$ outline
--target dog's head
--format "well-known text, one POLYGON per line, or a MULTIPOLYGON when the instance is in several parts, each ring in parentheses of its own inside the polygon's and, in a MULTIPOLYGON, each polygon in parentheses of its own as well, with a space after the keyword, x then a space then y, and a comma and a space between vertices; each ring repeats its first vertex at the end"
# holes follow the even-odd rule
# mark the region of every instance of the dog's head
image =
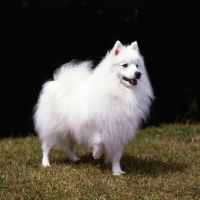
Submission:
POLYGON ((119 78, 121 83, 122 83, 127 87, 131 87, 137 85, 138 81, 141 77, 142 75, 142 70, 143 64, 141 64, 142 57, 140 56, 139 49, 137 43, 138 42, 133 42, 132 44, 128 46, 123 46, 118 40, 111 51, 111 53, 114 58, 115 65, 118 78, 119 78))

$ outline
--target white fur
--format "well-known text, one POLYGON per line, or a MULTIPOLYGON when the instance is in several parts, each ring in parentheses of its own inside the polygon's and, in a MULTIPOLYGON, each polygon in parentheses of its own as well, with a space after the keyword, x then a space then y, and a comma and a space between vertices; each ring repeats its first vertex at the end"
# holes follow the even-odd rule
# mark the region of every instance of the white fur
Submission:
POLYGON ((118 40, 114 47, 94 70, 91 70, 92 62, 88 61, 78 63, 72 62, 65 64, 58 69, 54 75, 54 80, 45 83, 36 106, 34 115, 35 129, 42 143, 43 154, 42 165, 49 166, 49 153, 52 148, 67 145, 67 149, 69 157, 73 162, 79 160, 74 151, 74 147, 75 143, 84 144, 92 148, 94 159, 99 159, 104 152, 106 162, 112 162, 112 172, 117 175, 123 174, 120 165, 120 161, 125 144, 133 137, 142 121, 147 119, 151 102, 153 98, 153 92, 144 64, 143 59, 139 52, 137 43, 133 42, 130 46, 123 46, 118 40), (136 70, 143 73, 135 86, 124 80, 123 77, 126 77, 130 79, 134 78, 136 70), (125 62, 129 65, 126 68, 122 66, 125 62))

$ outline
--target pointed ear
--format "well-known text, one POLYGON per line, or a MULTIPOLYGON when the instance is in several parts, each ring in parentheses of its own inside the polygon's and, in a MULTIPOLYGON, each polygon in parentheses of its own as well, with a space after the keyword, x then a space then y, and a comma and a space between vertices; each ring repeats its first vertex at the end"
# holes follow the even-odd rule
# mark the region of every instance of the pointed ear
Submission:
POLYGON ((132 43, 131 44, 131 49, 133 50, 137 50, 138 52, 139 48, 137 42, 136 41, 132 43))
POLYGON ((113 49, 113 51, 114 55, 118 55, 121 50, 121 48, 124 46, 119 42, 121 41, 117 41, 114 46, 113 49))

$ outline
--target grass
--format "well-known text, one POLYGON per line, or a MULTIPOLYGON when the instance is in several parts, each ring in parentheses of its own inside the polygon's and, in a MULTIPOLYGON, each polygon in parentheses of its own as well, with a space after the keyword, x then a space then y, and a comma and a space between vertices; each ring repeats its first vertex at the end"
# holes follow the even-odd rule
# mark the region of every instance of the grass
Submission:
POLYGON ((66 155, 65 150, 53 150, 51 153, 51 167, 45 168, 41 167, 41 150, 39 141, 35 136, 31 136, 23 138, 8 138, 0 139, 0 199, 6 200, 19 199, 49 200, 50 199, 85 199, 89 200, 98 199, 141 199, 145 200, 176 199, 200 199, 200 125, 178 124, 168 125, 164 124, 158 127, 149 127, 139 131, 136 137, 126 147, 121 162, 122 169, 128 173, 123 176, 112 176, 110 168, 105 167, 103 163, 103 157, 99 160, 93 160, 91 153, 88 149, 81 147, 77 147, 77 154, 81 157, 82 161, 77 164, 71 163, 66 155))

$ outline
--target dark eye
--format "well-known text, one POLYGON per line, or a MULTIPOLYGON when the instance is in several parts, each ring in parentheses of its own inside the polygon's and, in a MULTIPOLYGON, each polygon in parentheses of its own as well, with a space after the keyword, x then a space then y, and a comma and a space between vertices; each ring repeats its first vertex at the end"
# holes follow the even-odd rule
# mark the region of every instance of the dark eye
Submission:
POLYGON ((136 65, 137 69, 139 66, 137 63, 136 65))
POLYGON ((126 63, 122 65, 124 68, 128 67, 128 64, 126 63))

